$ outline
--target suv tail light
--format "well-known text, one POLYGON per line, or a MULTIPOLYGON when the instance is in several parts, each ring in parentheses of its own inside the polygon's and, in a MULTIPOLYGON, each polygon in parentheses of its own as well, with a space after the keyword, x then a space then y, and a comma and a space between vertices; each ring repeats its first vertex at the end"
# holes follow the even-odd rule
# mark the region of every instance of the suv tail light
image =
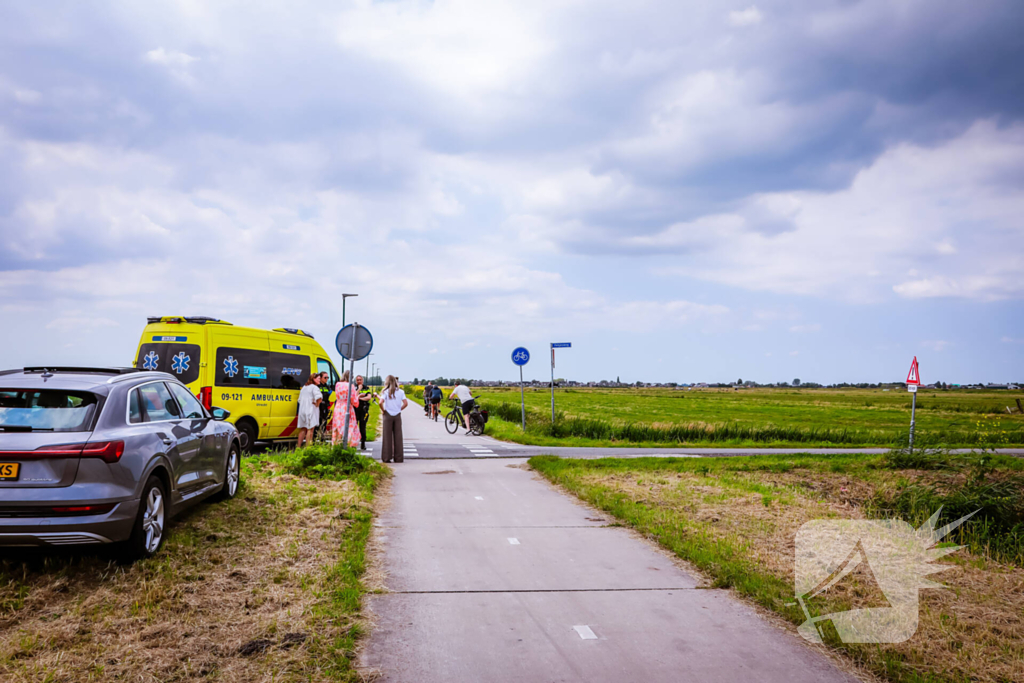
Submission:
POLYGON ((81 443, 42 447, 32 451, 0 451, 0 456, 22 459, 34 459, 80 457, 96 457, 112 464, 118 462, 124 451, 124 441, 109 441, 102 442, 81 443))
POLYGON ((197 397, 205 408, 208 411, 212 410, 212 386, 201 387, 200 393, 197 397))

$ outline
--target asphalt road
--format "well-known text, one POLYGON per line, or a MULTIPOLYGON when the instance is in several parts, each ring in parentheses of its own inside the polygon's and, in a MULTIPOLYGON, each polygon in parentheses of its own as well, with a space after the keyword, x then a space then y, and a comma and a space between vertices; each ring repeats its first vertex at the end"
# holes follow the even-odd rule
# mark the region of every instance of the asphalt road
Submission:
POLYGON ((698 587, 698 579, 677 567, 669 557, 623 528, 610 526, 612 520, 561 494, 534 473, 519 466, 525 461, 478 456, 445 462, 416 455, 393 467, 392 499, 375 530, 384 548, 387 592, 367 598, 374 625, 362 658, 362 666, 380 673, 383 681, 415 683, 557 681, 601 682, 752 681, 790 683, 855 681, 792 633, 774 626, 724 591, 698 587))
MULTIPOLYGON (((615 447, 561 447, 521 445, 499 441, 486 435, 477 437, 468 434, 461 428, 456 435, 447 434, 441 417, 437 422, 425 418, 421 405, 411 402, 403 415, 404 440, 409 458, 431 459, 496 457, 501 458, 520 458, 543 454, 550 454, 570 458, 637 457, 720 457, 754 455, 807 453, 816 454, 831 454, 852 453, 875 454, 885 453, 888 449, 880 448, 845 449, 841 448, 641 448, 615 447)), ((1024 449, 997 449, 997 452, 1024 457, 1024 449)), ((368 451, 379 460, 379 442, 368 444, 368 451)))

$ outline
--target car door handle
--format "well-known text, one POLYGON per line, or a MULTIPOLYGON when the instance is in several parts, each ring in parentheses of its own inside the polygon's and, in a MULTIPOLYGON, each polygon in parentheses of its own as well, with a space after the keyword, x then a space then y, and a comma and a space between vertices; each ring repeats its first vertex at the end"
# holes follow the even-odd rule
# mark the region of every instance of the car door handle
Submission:
POLYGON ((162 438, 163 443, 166 445, 170 445, 173 443, 173 439, 166 438, 162 438))

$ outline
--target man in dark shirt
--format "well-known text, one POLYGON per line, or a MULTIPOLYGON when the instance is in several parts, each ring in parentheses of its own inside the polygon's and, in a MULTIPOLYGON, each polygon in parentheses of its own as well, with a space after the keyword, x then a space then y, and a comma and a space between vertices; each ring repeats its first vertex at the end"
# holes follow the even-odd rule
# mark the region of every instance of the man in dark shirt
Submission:
POLYGON ((432 382, 428 382, 424 387, 423 392, 423 399, 424 411, 429 418, 430 414, 430 399, 432 395, 433 386, 434 386, 432 382))

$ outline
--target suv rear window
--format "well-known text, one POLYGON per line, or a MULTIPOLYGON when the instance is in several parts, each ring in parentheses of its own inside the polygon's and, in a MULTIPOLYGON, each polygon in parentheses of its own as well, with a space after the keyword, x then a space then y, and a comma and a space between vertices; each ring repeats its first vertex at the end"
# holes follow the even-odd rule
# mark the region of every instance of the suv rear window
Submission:
POLYGON ((98 402, 96 397, 93 393, 55 390, 0 389, 0 426, 6 431, 36 431, 79 432, 91 430, 98 402))
POLYGON ((161 371, 171 374, 184 384, 191 384, 199 378, 200 371, 201 349, 199 345, 184 343, 146 343, 141 345, 136 362, 136 367, 140 369, 161 371))

